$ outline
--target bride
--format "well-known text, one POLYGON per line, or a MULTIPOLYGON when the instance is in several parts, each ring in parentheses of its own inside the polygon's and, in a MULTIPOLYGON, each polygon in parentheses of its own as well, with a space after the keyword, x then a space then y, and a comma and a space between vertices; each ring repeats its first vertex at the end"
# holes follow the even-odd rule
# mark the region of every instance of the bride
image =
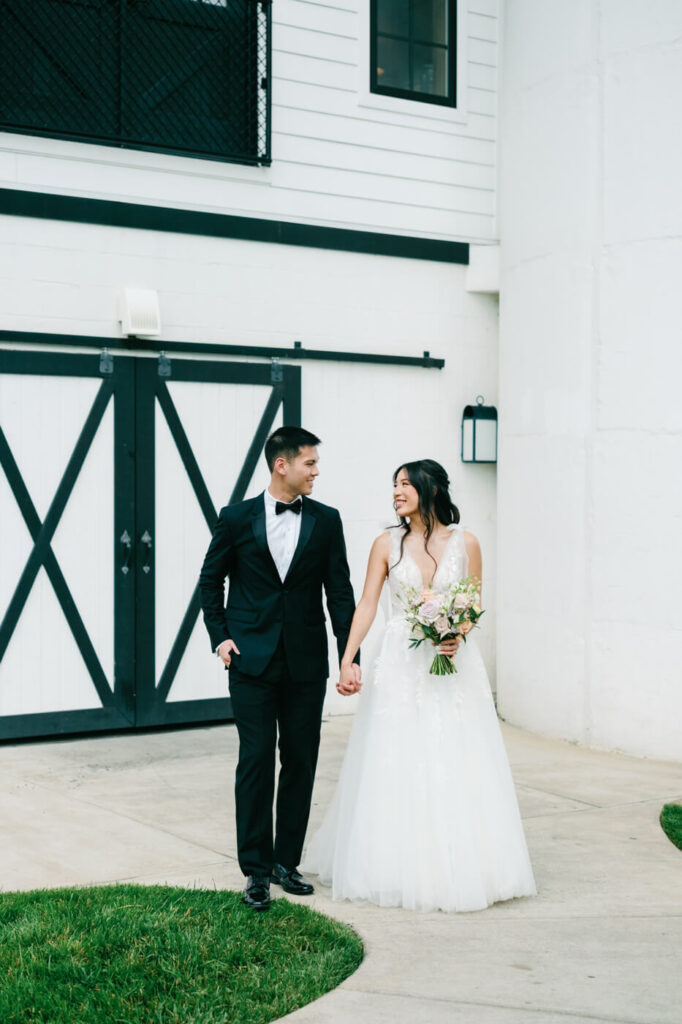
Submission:
POLYGON ((476 911, 498 901, 535 894, 535 886, 511 774, 485 670, 474 634, 441 644, 440 651, 455 658, 456 674, 443 676, 428 674, 435 651, 428 643, 409 649, 410 630, 401 601, 403 585, 442 592, 469 574, 481 579, 481 555, 477 539, 459 525, 459 512, 450 499, 448 476, 432 459, 406 463, 394 475, 394 505, 401 524, 380 535, 372 546, 363 594, 355 613, 336 688, 345 695, 360 690, 359 669, 351 663, 374 619, 384 582, 387 578, 392 610, 372 676, 361 694, 337 788, 322 825, 311 841, 302 866, 332 888, 333 899, 365 899, 383 906, 401 906, 417 910, 476 911))

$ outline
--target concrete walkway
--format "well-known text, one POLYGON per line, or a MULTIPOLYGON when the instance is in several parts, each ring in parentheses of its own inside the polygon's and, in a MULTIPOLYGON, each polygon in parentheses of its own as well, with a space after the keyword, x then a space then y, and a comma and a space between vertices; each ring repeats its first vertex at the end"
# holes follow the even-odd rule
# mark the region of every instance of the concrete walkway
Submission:
MULTIPOLYGON (((323 888, 307 903, 354 926, 366 942, 367 956, 359 970, 336 990, 286 1019, 292 1024, 559 1024, 606 1021, 616 1024, 681 1024, 679 979, 682 975, 682 856, 664 836, 657 822, 662 803, 682 798, 682 766, 587 751, 504 727, 540 894, 536 899, 513 901, 475 914, 425 914, 332 902, 323 888)), ((232 783, 237 742, 233 726, 0 747, 0 885, 4 890, 119 881, 242 888, 242 879, 235 860, 232 783)), ((332 791, 352 719, 336 717, 325 724, 312 824, 316 825, 332 791)))

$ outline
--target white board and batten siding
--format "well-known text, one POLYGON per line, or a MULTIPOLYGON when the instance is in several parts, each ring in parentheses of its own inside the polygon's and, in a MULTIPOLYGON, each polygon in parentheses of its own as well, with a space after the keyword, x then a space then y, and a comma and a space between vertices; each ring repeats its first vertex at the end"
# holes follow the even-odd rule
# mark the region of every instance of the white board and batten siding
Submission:
POLYGON ((499 0, 458 0, 458 108, 378 96, 369 92, 369 0, 336 0, 332 3, 304 0, 273 0, 272 166, 262 168, 5 133, 0 134, 0 186, 249 216, 363 230, 484 243, 496 240, 497 37, 499 0))

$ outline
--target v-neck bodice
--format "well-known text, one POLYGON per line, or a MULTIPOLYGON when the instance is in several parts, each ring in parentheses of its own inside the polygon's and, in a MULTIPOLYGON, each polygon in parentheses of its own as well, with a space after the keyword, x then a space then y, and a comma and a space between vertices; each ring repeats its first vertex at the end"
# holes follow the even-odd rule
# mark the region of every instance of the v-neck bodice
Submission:
POLYGON ((400 551, 401 539, 405 532, 403 529, 391 529, 390 534, 390 553, 388 581, 391 599, 392 615, 403 614, 403 606, 401 600, 403 586, 411 586, 421 591, 427 589, 443 592, 467 575, 468 561, 463 535, 463 527, 457 524, 451 524, 448 528, 451 534, 447 541, 429 588, 425 583, 418 565, 405 543, 402 555, 400 551))

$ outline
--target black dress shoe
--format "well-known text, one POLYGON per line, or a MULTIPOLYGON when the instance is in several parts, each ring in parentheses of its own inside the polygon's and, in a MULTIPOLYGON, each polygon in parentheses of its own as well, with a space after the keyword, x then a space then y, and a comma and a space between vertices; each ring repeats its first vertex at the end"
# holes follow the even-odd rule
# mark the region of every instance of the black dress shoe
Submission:
POLYGON ((242 902, 247 906, 256 911, 264 911, 269 909, 270 905, 270 879, 266 876, 257 876, 249 876, 247 884, 242 897, 242 902))
POLYGON ((274 864, 272 871, 271 881, 282 886, 285 892, 297 895, 311 895, 314 891, 313 885, 306 880, 295 868, 290 870, 279 864, 274 864))

